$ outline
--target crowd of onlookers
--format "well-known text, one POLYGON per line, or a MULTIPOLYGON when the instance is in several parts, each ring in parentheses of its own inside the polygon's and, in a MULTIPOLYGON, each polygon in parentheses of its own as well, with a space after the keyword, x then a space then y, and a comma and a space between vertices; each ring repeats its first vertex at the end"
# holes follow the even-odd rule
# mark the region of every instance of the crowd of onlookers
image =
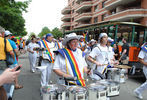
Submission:
POLYGON ((20 70, 16 71, 16 68, 20 66, 19 64, 18 66, 18 57, 20 54, 22 47, 21 49, 21 43, 24 43, 22 42, 24 41, 20 42, 20 44, 19 46, 15 38, 12 38, 12 33, 10 31, 3 29, 5 28, 0 27, 0 86, 1 90, 0 92, 4 91, 3 92, 3 94, 0 93, 0 100, 7 100, 7 99, 11 100, 12 98, 13 93, 10 93, 10 90, 14 91, 14 89, 20 89, 24 87, 18 83, 18 76, 20 72, 20 70), (1 96, 2 95, 4 96, 1 96), (1 99, 2 98, 4 99, 1 99))

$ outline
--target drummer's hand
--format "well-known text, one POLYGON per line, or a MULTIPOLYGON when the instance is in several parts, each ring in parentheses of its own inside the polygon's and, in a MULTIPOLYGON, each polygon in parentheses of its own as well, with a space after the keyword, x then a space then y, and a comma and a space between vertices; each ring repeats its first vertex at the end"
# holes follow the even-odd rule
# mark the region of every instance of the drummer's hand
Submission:
POLYGON ((91 70, 92 69, 88 69, 86 73, 88 74, 86 75, 90 75, 92 73, 91 70))
POLYGON ((119 61, 115 61, 114 64, 114 65, 118 65, 119 63, 119 61))
POLYGON ((72 75, 66 74, 64 75, 62 76, 64 77, 74 77, 72 75))
POLYGON ((100 64, 100 63, 96 61, 95 64, 98 66, 103 66, 103 64, 100 64))

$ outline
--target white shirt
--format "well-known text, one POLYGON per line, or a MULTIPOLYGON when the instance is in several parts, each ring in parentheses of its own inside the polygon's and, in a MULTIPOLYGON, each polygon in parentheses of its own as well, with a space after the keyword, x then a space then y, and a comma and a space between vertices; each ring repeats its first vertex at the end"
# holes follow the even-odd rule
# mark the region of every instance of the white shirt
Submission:
POLYGON ((114 59, 114 52, 112 47, 110 46, 108 47, 109 57, 110 59, 114 59))
MULTIPOLYGON (((56 47, 54 42, 48 42, 46 41, 47 44, 49 49, 50 49, 50 51, 54 60, 55 56, 53 52, 54 51, 58 50, 57 49, 57 47, 56 47)), ((49 59, 48 54, 46 54, 46 51, 42 51, 44 52, 42 53, 43 55, 44 60, 45 59, 49 59)), ((39 43, 41 43, 41 47, 44 48, 45 48, 42 42, 39 43)))
MULTIPOLYGON (((37 52, 33 50, 35 48, 40 46, 36 43, 34 43, 30 42, 27 47, 31 50, 29 51, 31 51, 35 52, 33 54, 37 54, 37 52)), ((29 54, 32 54, 32 53, 29 52, 29 54)))
POLYGON ((85 42, 80 42, 79 40, 79 46, 80 48, 82 44, 82 47, 85 46, 85 42))
MULTIPOLYGON (((141 50, 138 56, 140 58, 144 60, 144 62, 147 62, 147 53, 145 51, 141 50)), ((147 66, 144 65, 144 67, 147 67, 147 66)))
MULTIPOLYGON (((59 69, 63 72, 68 74, 69 71, 69 74, 73 76, 74 78, 73 72, 72 72, 70 64, 68 60, 66 60, 65 59, 61 54, 58 54, 55 59, 55 60, 54 64, 53 69, 59 69), (68 72, 67 72, 66 68, 67 70, 66 66, 67 68, 68 66, 68 72), (67 67, 66 65, 66 61, 67 61, 67 67)), ((87 67, 86 61, 85 60, 83 56, 82 55, 82 51, 79 49, 75 50, 77 51, 72 51, 73 54, 76 60, 80 71, 83 79, 84 76, 84 68, 87 67)))
MULTIPOLYGON (((108 64, 109 61, 110 61, 109 57, 108 57, 108 53, 110 53, 108 52, 108 47, 106 46, 104 47, 99 44, 97 45, 98 47, 96 47, 92 50, 92 52, 88 55, 91 56, 92 58, 95 58, 97 62, 98 61, 100 64, 108 64), (99 48, 98 48, 99 47, 99 48)), ((105 69, 106 65, 105 66, 97 66, 97 70, 101 73, 103 72, 103 70, 105 69)))

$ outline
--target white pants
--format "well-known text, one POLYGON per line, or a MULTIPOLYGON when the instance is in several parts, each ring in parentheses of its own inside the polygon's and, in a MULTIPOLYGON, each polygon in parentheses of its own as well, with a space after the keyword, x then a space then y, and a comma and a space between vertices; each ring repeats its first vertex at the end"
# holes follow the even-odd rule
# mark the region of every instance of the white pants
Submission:
POLYGON ((52 68, 53 67, 53 63, 48 63, 50 62, 46 60, 42 60, 41 66, 47 66, 46 69, 42 70, 41 71, 41 81, 40 79, 41 83, 41 86, 45 86, 48 85, 49 80, 50 80, 52 68))
POLYGON ((146 82, 144 82, 141 86, 136 89, 139 93, 141 93, 145 90, 147 89, 147 67, 143 67, 143 71, 146 78, 146 82))
POLYGON ((36 62, 37 58, 37 54, 36 53, 34 54, 29 53, 29 57, 30 65, 30 69, 31 71, 35 71, 36 62))

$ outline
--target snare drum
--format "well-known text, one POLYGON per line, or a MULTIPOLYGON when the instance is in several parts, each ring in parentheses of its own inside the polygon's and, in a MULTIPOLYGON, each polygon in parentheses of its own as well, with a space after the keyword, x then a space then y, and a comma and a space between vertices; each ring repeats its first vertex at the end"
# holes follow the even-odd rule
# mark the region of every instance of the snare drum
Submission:
POLYGON ((115 96, 119 95, 119 93, 120 87, 119 82, 114 81, 110 80, 101 80, 96 82, 104 85, 107 86, 107 96, 115 96))
POLYGON ((107 99, 106 95, 107 87, 104 85, 97 83, 93 83, 89 85, 88 88, 88 92, 89 96, 88 94, 88 100, 106 100, 107 99))
POLYGON ((86 88, 85 88, 78 86, 72 86, 68 89, 69 91, 68 100, 86 100, 87 92, 86 88))
POLYGON ((119 82, 120 80, 120 70, 117 68, 108 68, 107 71, 107 79, 119 82))
POLYGON ((42 87, 42 92, 43 100, 65 100, 66 98, 66 90, 64 86, 60 85, 59 85, 54 84, 50 85, 42 87))

